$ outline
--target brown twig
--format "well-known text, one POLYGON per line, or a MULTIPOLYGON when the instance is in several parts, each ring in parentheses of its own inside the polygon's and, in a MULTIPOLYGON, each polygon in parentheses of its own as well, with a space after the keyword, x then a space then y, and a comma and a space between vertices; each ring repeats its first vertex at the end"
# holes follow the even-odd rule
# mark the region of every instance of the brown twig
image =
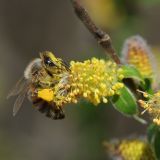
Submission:
POLYGON ((109 56, 118 64, 120 64, 121 63, 119 58, 116 53, 114 48, 113 48, 110 36, 105 32, 101 29, 96 26, 85 9, 84 8, 80 3, 79 0, 71 0, 72 3, 76 14, 83 23, 93 35, 97 40, 99 44, 103 47, 109 56))

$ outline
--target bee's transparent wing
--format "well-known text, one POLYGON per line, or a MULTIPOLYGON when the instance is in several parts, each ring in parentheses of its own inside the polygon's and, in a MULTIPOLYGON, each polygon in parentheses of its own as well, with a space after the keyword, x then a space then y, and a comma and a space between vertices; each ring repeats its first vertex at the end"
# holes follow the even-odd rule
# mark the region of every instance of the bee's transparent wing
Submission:
POLYGON ((20 92, 14 104, 13 111, 13 116, 15 116, 21 107, 27 93, 29 88, 28 85, 28 84, 27 82, 24 86, 24 87, 20 92))
POLYGON ((7 97, 7 99, 11 97, 12 96, 18 95, 21 91, 25 88, 27 81, 24 76, 16 83, 16 84, 10 91, 7 97))
POLYGON ((14 87, 9 93, 7 97, 8 98, 12 96, 14 96, 18 95, 18 96, 14 104, 13 111, 13 116, 15 116, 21 107, 25 97, 27 93, 29 88, 29 84, 27 80, 26 80, 24 76, 16 83, 16 85, 14 87))

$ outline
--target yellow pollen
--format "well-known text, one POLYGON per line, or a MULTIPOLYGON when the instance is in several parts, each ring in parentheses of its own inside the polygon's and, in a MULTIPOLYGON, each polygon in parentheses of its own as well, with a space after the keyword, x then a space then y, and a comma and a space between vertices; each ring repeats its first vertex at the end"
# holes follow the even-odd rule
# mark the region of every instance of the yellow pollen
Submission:
POLYGON ((120 153, 124 160, 130 160, 128 159, 135 160, 143 160, 141 159, 148 160, 155 160, 154 154, 151 149, 148 143, 144 141, 136 139, 134 140, 123 140, 119 145, 118 149, 120 153))
POLYGON ((41 89, 43 90, 39 90, 38 93, 38 97, 44 100, 49 102, 53 100, 53 91, 50 89, 41 89))

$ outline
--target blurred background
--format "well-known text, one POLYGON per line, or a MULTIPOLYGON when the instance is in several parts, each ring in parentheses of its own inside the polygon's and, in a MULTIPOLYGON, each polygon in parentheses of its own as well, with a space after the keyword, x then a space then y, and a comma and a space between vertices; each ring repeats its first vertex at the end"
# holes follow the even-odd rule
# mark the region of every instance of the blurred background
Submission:
MULTIPOLYGON (((104 58, 105 56, 104 52, 100 47, 92 36, 75 15, 72 7, 70 1, 58 0, 12 0, 0 0, 0 92, 0 160, 67 160, 78 160, 82 159, 91 160, 105 160, 109 159, 101 143, 105 140, 109 140, 112 138, 121 138, 125 137, 145 134, 145 127, 134 120, 124 117, 109 105, 101 105, 95 107, 86 102, 81 102, 77 105, 69 105, 65 107, 66 117, 64 120, 54 121, 46 118, 31 106, 31 103, 26 100, 22 108, 16 117, 12 117, 12 108, 16 97, 6 100, 6 97, 9 91, 15 84, 17 80, 21 77, 26 66, 32 59, 39 56, 38 52, 47 50, 52 51, 67 62, 71 60, 77 60, 81 61, 94 56, 104 58)), ((159 51, 160 39, 159 33, 160 23, 159 19, 160 15, 160 0, 136 0, 132 1, 128 0, 81 0, 84 5, 88 10, 95 23, 109 33, 112 38, 113 44, 120 55, 123 41, 131 35, 140 34, 152 45, 157 56, 159 51)))

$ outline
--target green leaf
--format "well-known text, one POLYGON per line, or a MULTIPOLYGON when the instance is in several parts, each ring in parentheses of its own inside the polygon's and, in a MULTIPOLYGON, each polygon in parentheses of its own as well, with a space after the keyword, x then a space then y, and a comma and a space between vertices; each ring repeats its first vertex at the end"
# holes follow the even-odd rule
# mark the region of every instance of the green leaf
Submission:
POLYGON ((138 107, 136 101, 136 99, 131 91, 125 86, 126 87, 124 87, 120 90, 120 94, 118 95, 113 96, 113 98, 111 99, 112 105, 113 103, 114 108, 123 114, 127 116, 132 116, 138 114, 138 107))
POLYGON ((146 83, 141 84, 142 89, 146 92, 150 94, 153 94, 154 92, 152 88, 153 79, 149 78, 145 78, 144 81, 146 83))
POLYGON ((159 160, 160 158, 160 127, 154 124, 151 124, 148 128, 147 132, 148 140, 151 145, 157 159, 159 160))
POLYGON ((159 5, 160 3, 160 1, 158 0, 140 0, 140 4, 148 6, 150 6, 150 7, 155 5, 159 5))
POLYGON ((130 78, 140 81, 142 83, 144 83, 144 81, 143 77, 139 71, 139 70, 134 67, 135 66, 127 65, 123 65, 122 68, 124 71, 124 77, 126 78, 130 78))
POLYGON ((160 159, 160 129, 157 134, 156 133, 154 140, 155 138, 154 143, 154 148, 155 154, 158 160, 160 159))
POLYGON ((147 132, 147 136, 149 143, 152 143, 153 141, 154 135, 157 131, 157 125, 153 124, 152 124, 148 127, 147 132))

